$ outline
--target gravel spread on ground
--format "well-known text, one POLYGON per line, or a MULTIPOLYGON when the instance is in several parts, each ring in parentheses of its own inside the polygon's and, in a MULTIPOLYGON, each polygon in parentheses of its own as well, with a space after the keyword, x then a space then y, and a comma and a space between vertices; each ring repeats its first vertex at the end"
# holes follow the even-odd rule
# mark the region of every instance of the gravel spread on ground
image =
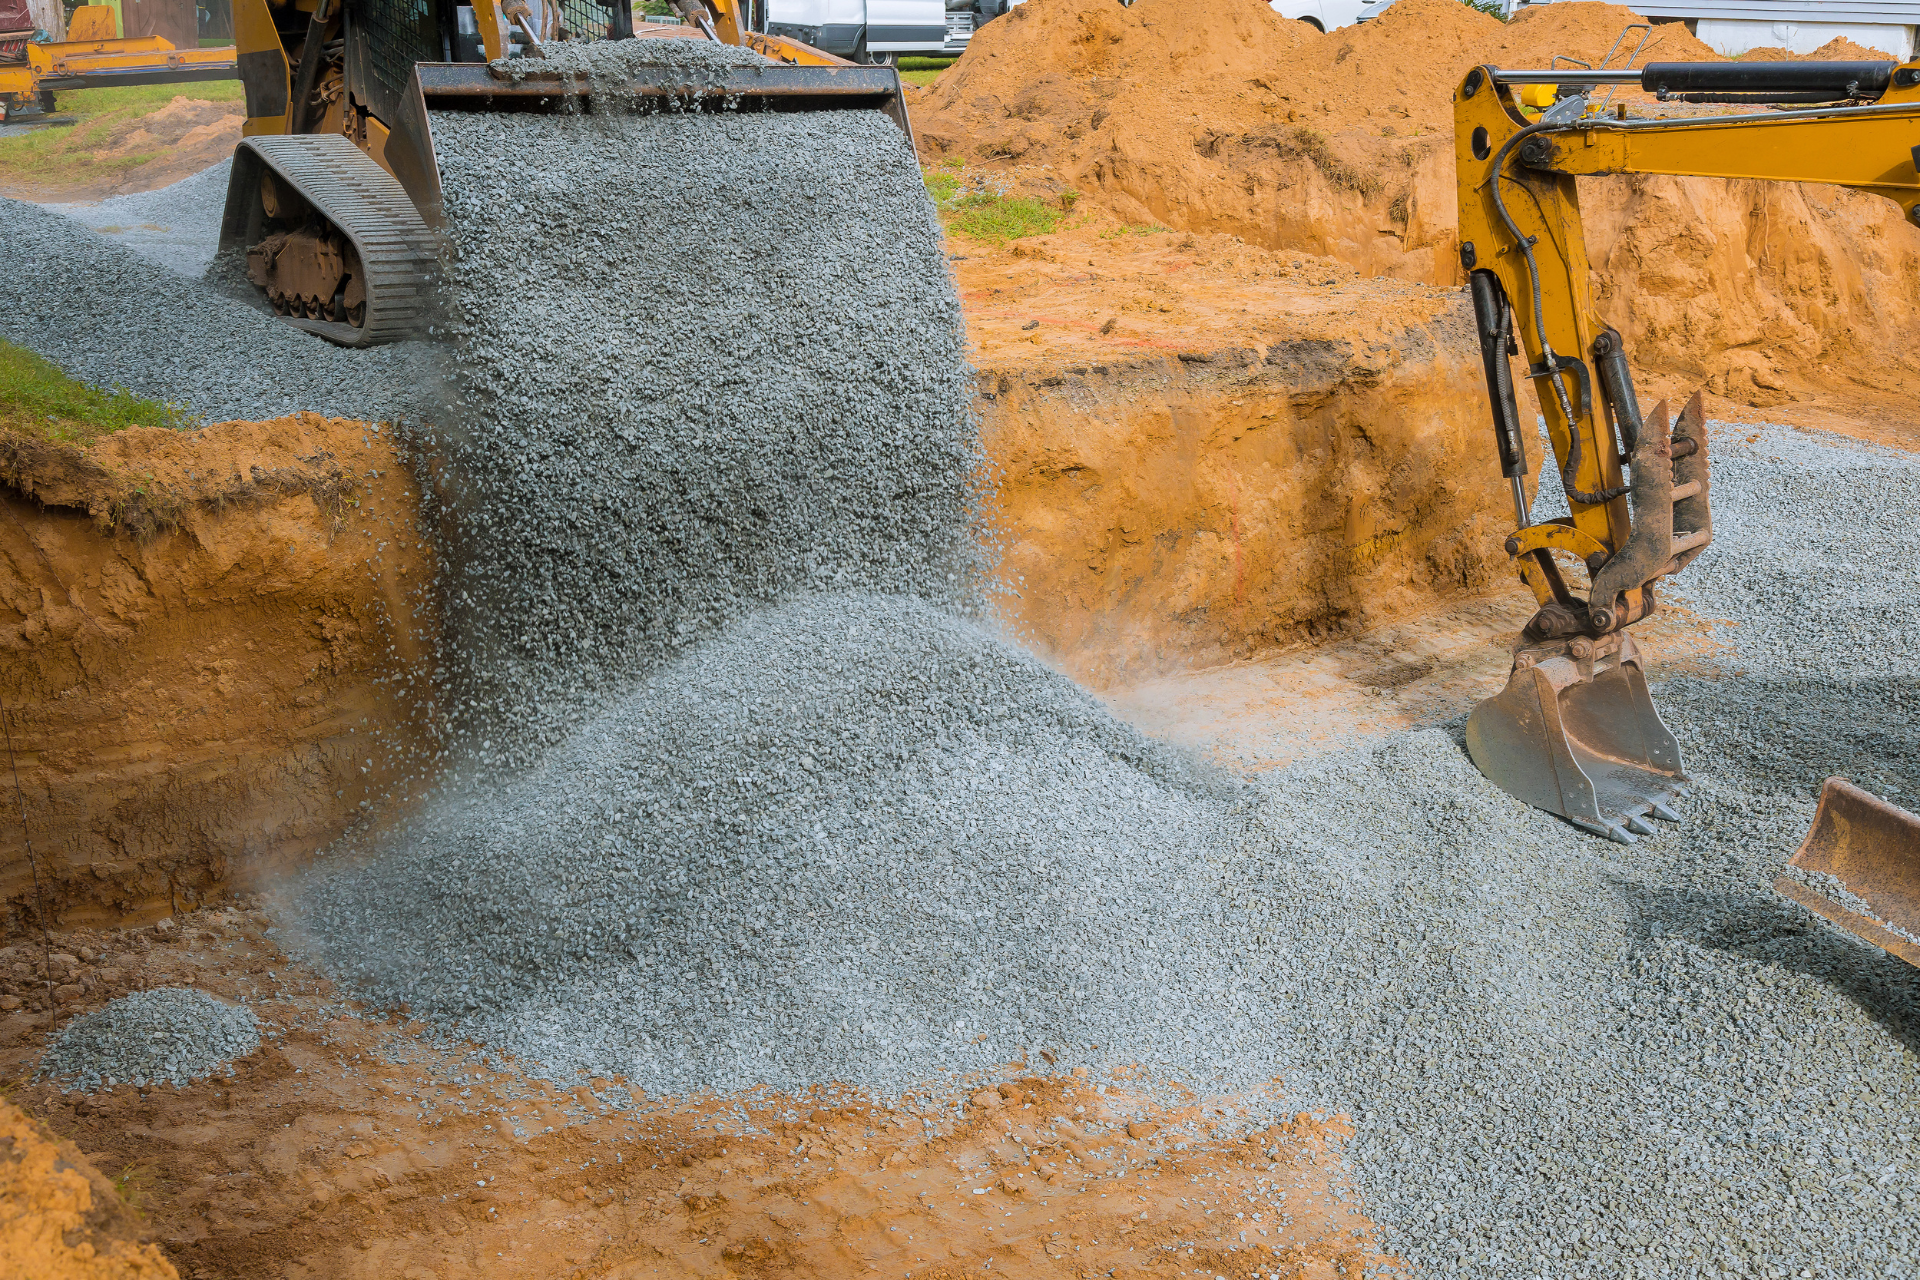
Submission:
POLYGON ((129 1083, 143 1088, 164 1082, 179 1086, 222 1072, 231 1074, 232 1064, 259 1049, 258 1021, 252 1011, 190 988, 159 988, 117 998, 96 1011, 74 1018, 51 1038, 36 1074, 41 1078, 50 1078, 71 1091, 90 1092, 129 1083))
POLYGON ((431 443, 440 455, 452 707, 463 762, 523 759, 605 705, 604 695, 746 611, 802 591, 883 591, 963 607, 980 594, 985 555, 973 537, 979 457, 959 310, 935 218, 905 136, 877 111, 715 116, 435 114, 434 123, 452 239, 448 338, 455 355, 454 433, 431 443))
POLYGON ((54 204, 43 206, 89 226, 119 245, 182 276, 198 280, 212 262, 218 246, 231 164, 229 159, 175 183, 149 191, 105 198, 93 203, 54 204))
MULTIPOLYGON (((100 387, 119 387, 176 405, 209 422, 239 419, 258 420, 300 411, 386 421, 419 411, 423 389, 431 387, 417 343, 353 351, 324 342, 204 283, 188 279, 104 235, 77 232, 72 219, 31 204, 0 199, 0 337, 34 350, 77 378, 100 387)), ((195 215, 200 199, 189 191, 180 221, 195 215)), ((171 225, 175 218, 156 200, 153 220, 171 225)))

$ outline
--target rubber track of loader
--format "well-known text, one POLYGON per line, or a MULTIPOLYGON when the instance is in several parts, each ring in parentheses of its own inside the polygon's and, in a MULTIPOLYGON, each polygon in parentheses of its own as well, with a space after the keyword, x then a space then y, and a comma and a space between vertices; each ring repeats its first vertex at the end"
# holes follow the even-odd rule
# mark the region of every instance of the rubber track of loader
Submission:
POLYGON ((365 276, 367 308, 363 326, 306 318, 280 317, 293 325, 345 346, 371 346, 421 335, 428 324, 437 265, 436 239, 398 181, 345 137, 333 133, 245 137, 239 146, 256 154, 347 236, 358 252, 365 276))

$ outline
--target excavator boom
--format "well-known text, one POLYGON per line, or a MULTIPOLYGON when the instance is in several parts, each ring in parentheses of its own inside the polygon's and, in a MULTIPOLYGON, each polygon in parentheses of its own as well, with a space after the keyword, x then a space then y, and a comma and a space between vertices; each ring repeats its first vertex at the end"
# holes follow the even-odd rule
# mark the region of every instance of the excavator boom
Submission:
MULTIPOLYGON (((1637 173, 1828 183, 1878 194, 1899 203, 1911 222, 1920 210, 1920 62, 1650 63, 1638 69, 1469 70, 1455 94, 1460 251, 1476 312, 1499 462, 1513 489, 1517 525, 1505 546, 1540 606, 1517 641, 1507 687, 1473 709, 1467 728, 1468 751, 1486 776, 1518 798, 1620 842, 1651 833, 1650 819, 1677 821, 1688 781, 1679 744, 1659 717, 1629 628, 1657 610, 1659 581, 1683 569, 1713 542, 1708 435, 1698 394, 1672 419, 1665 403, 1641 413, 1623 340, 1593 299, 1577 189, 1579 176, 1637 173), (1537 522, 1530 513, 1527 448, 1510 359, 1521 355, 1546 426, 1569 513, 1537 522), (1630 117, 1624 106, 1605 112, 1590 99, 1594 87, 1631 84, 1667 101, 1754 108, 1713 115, 1630 117)), ((1920 820, 1831 779, 1809 836, 1776 887, 1872 942, 1920 964, 1920 820)))

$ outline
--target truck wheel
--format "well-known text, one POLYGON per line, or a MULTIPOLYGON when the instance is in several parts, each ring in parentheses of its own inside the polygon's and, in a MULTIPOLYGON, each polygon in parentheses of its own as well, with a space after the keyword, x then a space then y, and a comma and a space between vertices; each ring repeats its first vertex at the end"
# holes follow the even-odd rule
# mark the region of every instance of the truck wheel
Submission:
POLYGON ((884 53, 875 53, 868 51, 864 39, 856 50, 852 60, 857 63, 868 65, 889 66, 897 65, 899 54, 890 52, 884 53))

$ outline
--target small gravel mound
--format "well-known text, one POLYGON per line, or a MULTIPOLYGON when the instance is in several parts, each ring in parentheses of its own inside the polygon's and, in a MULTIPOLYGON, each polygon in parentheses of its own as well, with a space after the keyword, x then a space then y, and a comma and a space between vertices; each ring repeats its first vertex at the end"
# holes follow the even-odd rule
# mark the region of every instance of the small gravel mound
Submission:
POLYGON ((906 596, 812 597, 748 617, 646 680, 529 773, 503 789, 445 802, 397 841, 397 852, 311 886, 308 927, 328 968, 378 1004, 402 1003, 558 1073, 618 1074, 651 1091, 843 1081, 895 1089, 933 1070, 990 1068, 1008 1047, 1117 1042, 1215 1061, 1238 1050, 1250 1002, 1211 950, 1214 863, 1238 788, 1116 722, 1087 692, 980 627, 906 596), (1207 1023, 1168 1031, 1197 1002, 1216 1010, 1207 1023))
POLYGON ((259 1049, 258 1022, 251 1011, 189 988, 161 988, 121 997, 95 1012, 75 1018, 53 1038, 39 1066, 38 1077, 53 1079, 70 1091, 92 1092, 127 1082, 142 1087, 163 1082, 178 1086, 212 1075, 259 1049))

